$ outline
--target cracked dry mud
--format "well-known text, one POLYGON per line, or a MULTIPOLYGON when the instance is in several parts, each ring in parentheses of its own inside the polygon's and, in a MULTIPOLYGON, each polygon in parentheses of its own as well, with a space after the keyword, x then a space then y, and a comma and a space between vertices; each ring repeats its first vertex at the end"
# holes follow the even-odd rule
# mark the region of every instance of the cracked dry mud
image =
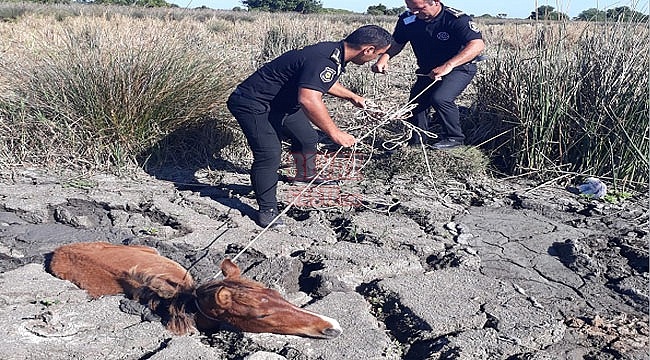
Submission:
POLYGON ((615 205, 582 198, 560 188, 544 187, 532 190, 516 183, 489 181, 461 197, 444 199, 412 186, 409 179, 396 177, 386 182, 361 181, 355 190, 365 199, 384 200, 388 211, 335 208, 317 211, 291 209, 285 228, 264 233, 237 261, 246 275, 280 291, 291 301, 339 320, 345 332, 333 341, 276 335, 242 333, 225 328, 215 333, 176 337, 166 331, 155 316, 118 295, 92 301, 74 285, 51 276, 42 267, 48 253, 63 243, 99 240, 152 246, 189 269, 198 282, 214 277, 223 258, 236 256, 260 231, 251 220, 253 204, 246 174, 224 172, 214 185, 181 170, 160 180, 143 173, 126 178, 103 175, 54 174, 32 169, 18 169, 0 174, 0 335, 2 359, 374 359, 648 359, 648 194, 615 205))

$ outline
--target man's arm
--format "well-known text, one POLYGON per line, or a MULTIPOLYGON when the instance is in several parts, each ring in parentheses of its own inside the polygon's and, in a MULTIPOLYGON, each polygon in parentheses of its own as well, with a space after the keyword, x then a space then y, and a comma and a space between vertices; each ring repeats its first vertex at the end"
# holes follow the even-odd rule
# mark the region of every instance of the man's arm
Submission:
POLYGON ((350 101, 353 105, 357 107, 364 108, 365 106, 365 100, 363 97, 356 94, 350 90, 346 88, 337 80, 336 83, 332 86, 328 92, 329 94, 337 97, 342 99, 350 101))
POLYGON ((331 118, 327 109, 322 99, 322 92, 306 88, 299 88, 298 95, 298 100, 303 110, 312 123, 324 132, 336 143, 345 147, 353 146, 356 141, 356 139, 351 135, 339 129, 331 118))
POLYGON ((449 73, 456 67, 462 65, 471 61, 475 58, 485 49, 485 45, 483 39, 475 39, 469 41, 463 49, 456 55, 440 66, 433 69, 429 75, 432 78, 439 78, 449 73))
POLYGON ((391 45, 387 51, 379 57, 375 64, 371 68, 373 72, 380 73, 385 73, 388 67, 389 60, 398 54, 402 51, 406 44, 402 44, 392 41, 391 45))

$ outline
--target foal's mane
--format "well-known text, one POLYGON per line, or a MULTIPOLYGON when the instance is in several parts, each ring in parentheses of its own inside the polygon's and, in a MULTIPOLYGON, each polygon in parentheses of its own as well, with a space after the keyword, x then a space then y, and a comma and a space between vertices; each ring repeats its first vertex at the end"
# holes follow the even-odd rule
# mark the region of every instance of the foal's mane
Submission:
POLYGON ((138 271, 136 266, 128 272, 123 280, 123 285, 125 292, 131 296, 133 300, 139 301, 142 304, 147 306, 153 311, 162 317, 167 328, 174 334, 180 335, 196 331, 196 325, 194 316, 197 311, 195 303, 196 295, 196 288, 194 283, 189 287, 176 284, 171 284, 161 275, 138 271))
POLYGON ((127 293, 135 300, 148 307, 162 317, 168 329, 172 332, 179 335, 196 331, 195 314, 200 311, 197 306, 197 300, 207 298, 213 300, 216 292, 225 287, 231 291, 233 299, 238 303, 245 306, 256 306, 256 301, 253 297, 247 296, 252 290, 264 288, 263 284, 239 276, 235 279, 211 280, 198 286, 194 282, 190 287, 169 283, 163 275, 143 272, 134 267, 126 275, 122 284, 127 293))

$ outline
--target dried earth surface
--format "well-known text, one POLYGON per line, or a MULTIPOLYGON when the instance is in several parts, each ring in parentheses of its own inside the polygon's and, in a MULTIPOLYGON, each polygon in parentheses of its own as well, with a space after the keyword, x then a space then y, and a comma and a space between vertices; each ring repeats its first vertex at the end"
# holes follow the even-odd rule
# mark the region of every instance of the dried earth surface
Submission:
MULTIPOLYGON (((255 212, 247 175, 241 171, 186 171, 138 173, 128 176, 77 174, 20 168, 1 172, 0 202, 0 359, 330 359, 648 359, 648 194, 615 204, 584 198, 562 188, 488 179, 454 194, 453 188, 419 187, 406 175, 380 181, 369 178, 356 182, 352 191, 364 201, 364 207, 343 206, 317 210, 293 208, 286 215, 286 227, 262 233, 250 218, 255 212), (333 341, 280 335, 242 333, 227 328, 212 334, 173 336, 157 321, 146 321, 142 309, 120 295, 90 300, 84 291, 44 270, 46 255, 61 244, 99 240, 117 243, 150 245, 185 266, 199 282, 214 278, 224 257, 234 257, 246 275, 280 291, 289 301, 339 320, 345 332, 333 341)), ((289 185, 282 184, 281 194, 293 194, 289 185)))

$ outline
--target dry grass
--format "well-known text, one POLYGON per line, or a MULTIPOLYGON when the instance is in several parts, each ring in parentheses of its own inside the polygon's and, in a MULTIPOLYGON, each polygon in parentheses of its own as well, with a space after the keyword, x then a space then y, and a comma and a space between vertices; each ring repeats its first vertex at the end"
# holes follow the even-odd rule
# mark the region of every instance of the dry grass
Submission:
MULTIPOLYGON (((223 102, 234 86, 268 60, 289 49, 320 41, 338 41, 362 24, 377 24, 391 31, 396 18, 347 15, 252 14, 244 12, 174 9, 142 9, 127 7, 64 5, 0 4, 0 71, 0 163, 6 166, 23 163, 94 168, 192 161, 208 164, 214 156, 229 158, 245 156, 246 146, 223 102)), ((648 137, 648 30, 633 24, 499 22, 482 26, 490 60, 480 64, 479 75, 460 100, 468 110, 464 114, 465 130, 475 144, 482 144, 504 171, 517 174, 532 172, 545 179, 567 172, 608 177, 624 187, 648 183, 647 167, 648 137)), ((406 103, 416 61, 409 47, 392 62, 389 75, 371 74, 369 67, 350 64, 340 82, 370 99, 396 108, 406 103)), ((325 98, 334 118, 345 129, 358 129, 352 105, 329 97, 325 98)))
POLYGON ((200 125, 217 109, 222 108, 227 94, 238 78, 231 70, 236 59, 225 47, 214 41, 212 33, 201 23, 186 20, 170 21, 148 18, 135 19, 117 14, 106 16, 77 16, 58 20, 49 16, 26 16, 14 24, 0 23, 0 48, 5 49, 0 65, 3 70, 0 76, 4 90, 0 98, 1 129, 0 158, 7 163, 28 162, 43 164, 68 164, 91 168, 132 165, 156 148, 158 142, 181 128, 200 125))

